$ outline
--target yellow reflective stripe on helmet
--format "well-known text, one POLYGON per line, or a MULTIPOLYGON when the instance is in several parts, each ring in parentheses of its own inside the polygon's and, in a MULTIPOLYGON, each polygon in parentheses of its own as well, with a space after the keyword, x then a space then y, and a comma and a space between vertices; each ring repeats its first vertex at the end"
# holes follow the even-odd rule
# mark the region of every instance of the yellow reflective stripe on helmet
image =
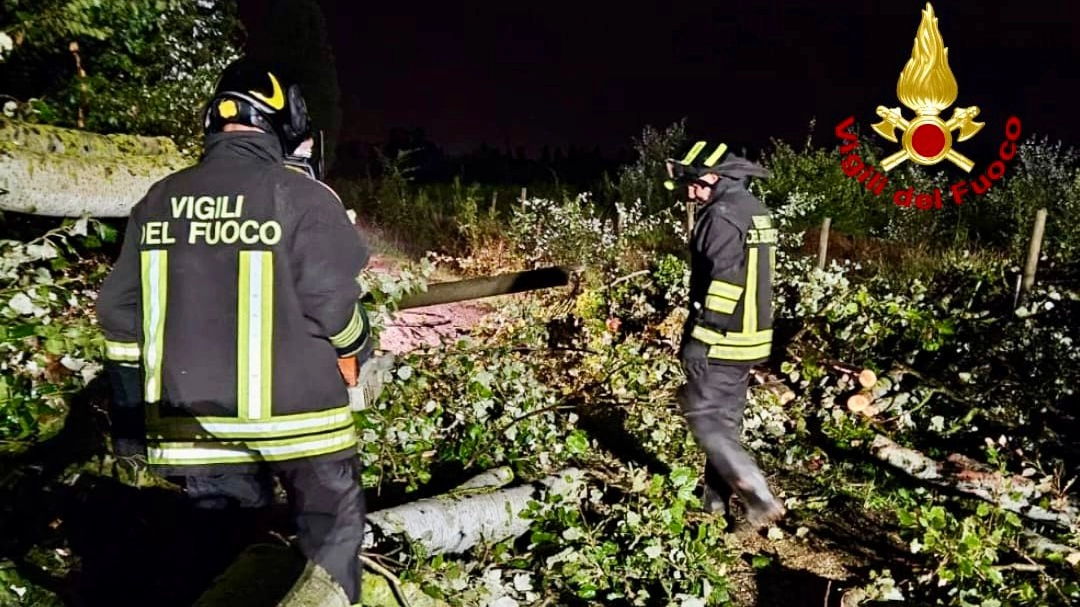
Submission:
POLYGON ((332 432, 297 438, 251 441, 227 441, 147 442, 147 462, 153 465, 196 465, 271 462, 313 457, 334 453, 356 446, 358 441, 355 428, 351 427, 332 432))
POLYGON ((140 267, 141 271, 144 336, 142 351, 145 375, 144 402, 151 403, 159 401, 161 397, 162 370, 161 365, 163 357, 165 316, 167 300, 168 250, 147 250, 140 252, 140 267))
POLYGON ((737 305, 737 301, 710 295, 706 297, 705 306, 708 310, 722 314, 733 314, 737 305))
POLYGON ((715 151, 704 161, 704 166, 711 167, 716 164, 727 150, 727 144, 722 143, 717 146, 715 151))
POLYGON ((353 314, 347 325, 338 333, 330 337, 331 344, 337 348, 342 348, 351 344, 359 338, 365 328, 364 320, 357 304, 354 308, 353 314))
POLYGON ((271 416, 273 331, 273 276, 274 272, 273 255, 272 251, 239 251, 239 262, 237 312, 237 405, 238 416, 243 419, 265 419, 271 416))
POLYGON ((721 297, 737 301, 742 296, 744 289, 742 286, 728 282, 714 279, 711 282, 707 293, 714 296, 721 297))
POLYGON ((694 145, 689 151, 685 157, 679 162, 682 164, 690 164, 700 153, 707 144, 707 142, 703 141, 697 141, 694 145))
POLYGON ((105 355, 107 359, 112 361, 135 362, 140 359, 141 353, 139 346, 137 342, 120 342, 105 340, 105 355))
POLYGON ((731 332, 723 333, 698 325, 692 331, 691 336, 709 345, 743 347, 747 347, 771 344, 773 333, 772 329, 765 329, 751 333, 747 332, 731 332))
POLYGON ((207 416, 162 416, 159 407, 152 405, 147 420, 147 437, 152 440, 175 441, 184 441, 218 439, 262 439, 285 438, 337 430, 353 424, 351 408, 347 405, 330 410, 275 416, 266 419, 243 419, 235 417, 207 416))

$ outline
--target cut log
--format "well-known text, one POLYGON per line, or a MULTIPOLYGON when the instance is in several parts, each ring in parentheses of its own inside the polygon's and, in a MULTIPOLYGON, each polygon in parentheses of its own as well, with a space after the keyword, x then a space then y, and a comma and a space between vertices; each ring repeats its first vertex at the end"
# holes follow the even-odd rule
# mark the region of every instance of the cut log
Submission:
POLYGON ((323 568, 306 559, 296 550, 284 545, 262 544, 248 547, 194 604, 194 607, 350 607, 351 603, 342 589, 323 568))
POLYGON ((448 495, 425 499, 370 513, 368 517, 369 528, 364 546, 370 548, 382 543, 385 538, 398 538, 423 549, 428 554, 461 553, 483 542, 497 542, 519 536, 528 531, 531 521, 521 516, 530 501, 537 499, 542 492, 559 495, 565 499, 576 500, 584 485, 582 471, 571 468, 537 482, 505 489, 473 490, 463 492, 456 490, 448 495))
POLYGON ((876 384, 877 380, 876 374, 871 369, 864 369, 858 373, 857 378, 860 385, 864 388, 870 388, 876 384))
POLYGON ((1006 477, 987 467, 962 456, 953 456, 944 462, 937 461, 916 450, 901 446, 883 435, 876 435, 870 446, 870 451, 876 458, 913 477, 933 485, 957 491, 980 499, 1034 521, 1068 529, 1076 522, 1080 513, 1074 504, 1068 504, 1060 511, 1050 510, 1031 503, 1041 496, 1034 481, 1018 475, 1006 477))
POLYGON ((181 155, 170 139, 119 135, 102 135, 70 129, 24 123, 0 117, 0 210, 59 217, 77 217, 87 214, 96 217, 126 217, 152 184, 169 174, 190 165, 191 161, 181 155))
POLYGON ((866 394, 860 392, 850 396, 847 401, 847 406, 850 411, 857 413, 871 414, 870 408, 871 401, 866 394))
MULTIPOLYGON (((237 559, 200 597, 192 607, 348 607, 352 605, 342 589, 323 568, 306 559, 295 549, 282 545, 261 544, 249 547, 237 559)), ((401 607, 391 584, 397 584, 402 595, 411 607, 449 607, 449 603, 427 596, 418 585, 408 582, 390 581, 376 572, 365 571, 362 576, 362 604, 367 607, 401 607)))

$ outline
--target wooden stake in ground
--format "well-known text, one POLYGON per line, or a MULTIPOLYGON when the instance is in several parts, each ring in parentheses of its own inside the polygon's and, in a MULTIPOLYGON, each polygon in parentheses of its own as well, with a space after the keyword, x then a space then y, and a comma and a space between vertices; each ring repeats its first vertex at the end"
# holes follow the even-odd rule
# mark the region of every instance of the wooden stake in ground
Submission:
POLYGON ((1047 213, 1046 209, 1042 208, 1037 211, 1027 258, 1023 275, 1022 290, 1026 293, 1030 291, 1034 283, 1035 275, 1042 243, 1047 213))
POLYGON ((820 271, 824 269, 827 255, 829 236, 829 232, 831 224, 831 218, 827 217, 824 220, 819 237, 818 258, 817 267, 820 271))

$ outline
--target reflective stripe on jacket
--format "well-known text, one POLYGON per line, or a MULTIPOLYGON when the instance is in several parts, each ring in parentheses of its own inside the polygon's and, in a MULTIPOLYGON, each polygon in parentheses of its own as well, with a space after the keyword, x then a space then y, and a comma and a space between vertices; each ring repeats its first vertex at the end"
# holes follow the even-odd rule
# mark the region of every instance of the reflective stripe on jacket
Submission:
POLYGON ((120 255, 98 296, 97 310, 109 360, 138 364, 142 369, 149 461, 158 466, 177 467, 281 461, 355 453, 357 438, 337 360, 363 349, 371 331, 358 301, 362 293, 356 278, 369 260, 368 244, 347 216, 344 206, 329 187, 285 166, 276 137, 259 133, 221 133, 207 137, 206 153, 200 163, 159 180, 132 210, 120 255))

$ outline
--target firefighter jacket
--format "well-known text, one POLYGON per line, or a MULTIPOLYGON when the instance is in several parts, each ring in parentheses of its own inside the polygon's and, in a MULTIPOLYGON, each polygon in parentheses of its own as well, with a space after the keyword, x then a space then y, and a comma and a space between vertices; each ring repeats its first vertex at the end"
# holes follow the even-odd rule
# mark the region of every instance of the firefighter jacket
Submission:
POLYGON ((349 219, 339 198, 328 186, 286 167, 278 140, 270 134, 244 132, 209 134, 201 162, 156 182, 131 212, 119 257, 98 295, 97 316, 106 340, 106 362, 137 364, 141 371, 148 463, 157 467, 197 475, 199 467, 229 465, 246 470, 258 463, 343 457, 356 453, 357 438, 345 388, 336 362, 365 348, 371 331, 358 300, 362 293, 357 280, 369 257, 368 245, 349 219))
POLYGON ((722 176, 713 189, 713 196, 698 212, 691 240, 690 310, 683 332, 680 355, 684 360, 706 358, 710 361, 731 364, 756 364, 769 359, 772 340, 772 279, 774 270, 777 234, 766 207, 746 190, 742 180, 722 176))

